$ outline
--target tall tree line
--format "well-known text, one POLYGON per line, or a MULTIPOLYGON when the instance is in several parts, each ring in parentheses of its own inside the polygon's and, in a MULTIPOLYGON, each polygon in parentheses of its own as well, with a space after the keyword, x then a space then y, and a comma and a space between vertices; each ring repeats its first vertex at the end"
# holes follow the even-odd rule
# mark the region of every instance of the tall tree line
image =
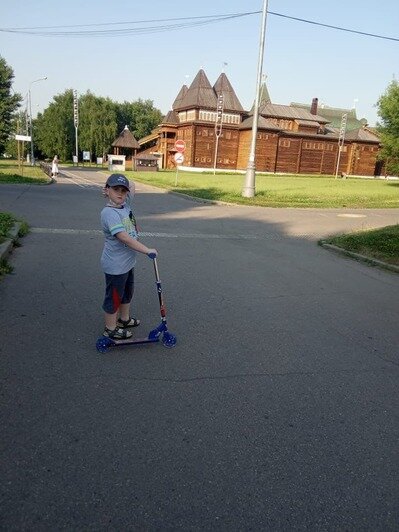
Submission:
POLYGON ((7 64, 4 58, 0 56, 0 155, 4 153, 10 136, 15 128, 15 116, 22 100, 21 96, 13 91, 12 86, 14 75, 12 68, 7 64))
MULTIPOLYGON (((82 151, 90 151, 93 158, 109 153, 113 142, 126 124, 137 140, 150 133, 162 120, 162 112, 155 108, 152 101, 140 99, 136 101, 119 103, 107 98, 96 96, 89 91, 79 96, 79 122, 78 133, 79 159, 81 160, 82 151)), ((61 94, 55 96, 47 108, 32 121, 35 154, 36 158, 52 158, 56 154, 64 161, 71 160, 75 150, 75 133, 73 103, 73 89, 67 89, 61 94)), ((4 58, 0 56, 0 156, 6 153, 14 157, 17 155, 17 144, 15 140, 15 134, 29 134, 29 119, 26 109, 20 110, 22 99, 21 95, 13 92, 12 85, 14 77, 13 69, 9 66, 4 58)))
MULTIPOLYGON (((126 124, 137 140, 148 134, 162 121, 162 113, 154 107, 151 100, 142 100, 119 103, 107 98, 96 96, 89 91, 79 97, 78 102, 79 115, 78 132, 79 160, 83 151, 89 151, 93 158, 105 155, 110 152, 111 145, 126 124)), ((68 89, 63 94, 57 95, 43 113, 34 120, 34 131, 35 145, 38 151, 38 155, 44 157, 52 157, 57 153, 62 160, 71 160, 75 150, 75 131, 73 111, 73 89, 68 89)))

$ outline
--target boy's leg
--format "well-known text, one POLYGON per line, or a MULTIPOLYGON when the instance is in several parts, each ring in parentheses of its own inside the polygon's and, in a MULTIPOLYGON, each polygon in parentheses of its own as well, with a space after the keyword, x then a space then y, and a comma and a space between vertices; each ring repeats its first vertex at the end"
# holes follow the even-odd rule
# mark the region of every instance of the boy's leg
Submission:
POLYGON ((104 313, 105 323, 105 327, 110 330, 114 330, 116 328, 117 324, 117 316, 118 312, 113 313, 115 314, 110 314, 106 312, 104 313))
MULTIPOLYGON (((116 333, 115 337, 122 338, 128 338, 132 336, 131 332, 121 330, 117 325, 117 320, 121 305, 125 297, 125 288, 127 280, 129 277, 129 273, 121 275, 113 275, 105 274, 106 285, 105 296, 103 304, 104 316, 106 330, 104 334, 111 335, 108 333, 116 333)), ((123 303, 124 307, 127 303, 123 303)))
POLYGON ((120 309, 119 316, 121 320, 125 321, 129 320, 130 316, 130 303, 120 304, 120 309))
POLYGON ((128 272, 125 284, 124 291, 119 309, 119 318, 117 322, 117 325, 123 328, 130 327, 134 327, 140 325, 140 320, 130 317, 130 304, 133 297, 134 291, 134 268, 128 272))

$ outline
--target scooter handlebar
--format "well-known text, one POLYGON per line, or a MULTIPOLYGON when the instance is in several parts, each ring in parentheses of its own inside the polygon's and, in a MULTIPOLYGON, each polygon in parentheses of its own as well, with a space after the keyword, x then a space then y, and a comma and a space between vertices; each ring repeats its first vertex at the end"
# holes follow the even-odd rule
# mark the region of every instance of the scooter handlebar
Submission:
POLYGON ((152 252, 150 252, 149 254, 148 252, 148 257, 153 260, 156 258, 157 254, 152 252))

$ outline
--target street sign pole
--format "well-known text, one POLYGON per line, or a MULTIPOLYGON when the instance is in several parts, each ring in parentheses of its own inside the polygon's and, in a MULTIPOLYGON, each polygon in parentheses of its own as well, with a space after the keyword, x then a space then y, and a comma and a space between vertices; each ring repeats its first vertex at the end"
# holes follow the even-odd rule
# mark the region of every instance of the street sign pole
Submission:
MULTIPOLYGON (((183 151, 177 151, 179 152, 175 153, 174 158, 176 165, 175 185, 176 187, 178 183, 178 174, 179 164, 182 164, 184 161, 184 156, 182 152, 183 151)), ((183 149, 185 149, 185 146, 183 146, 183 149)))

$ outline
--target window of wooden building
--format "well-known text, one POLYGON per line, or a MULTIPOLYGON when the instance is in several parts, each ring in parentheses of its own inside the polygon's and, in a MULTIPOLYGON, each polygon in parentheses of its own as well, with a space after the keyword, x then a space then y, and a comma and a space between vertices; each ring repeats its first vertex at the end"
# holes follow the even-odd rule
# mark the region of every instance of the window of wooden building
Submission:
POLYGON ((290 140, 286 139, 280 139, 279 142, 279 147, 288 147, 286 148, 290 147, 290 143, 291 144, 290 140))

